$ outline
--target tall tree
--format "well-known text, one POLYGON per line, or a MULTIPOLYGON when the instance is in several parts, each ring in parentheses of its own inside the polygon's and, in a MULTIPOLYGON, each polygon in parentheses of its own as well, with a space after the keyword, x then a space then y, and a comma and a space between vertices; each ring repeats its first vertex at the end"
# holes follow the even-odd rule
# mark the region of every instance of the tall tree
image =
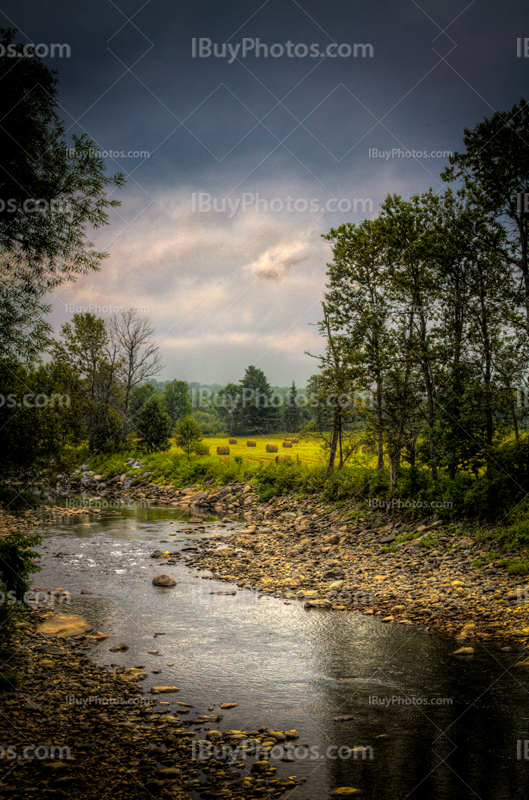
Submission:
POLYGON ((286 403, 283 413, 283 425, 286 432, 294 433, 299 431, 300 423, 300 413, 297 400, 298 394, 295 382, 293 381, 287 396, 286 403))
POLYGON ((463 141, 466 149, 464 153, 455 152, 449 158, 451 166, 442 173, 442 179, 448 181, 460 180, 472 201, 504 225, 507 236, 507 245, 503 251, 505 259, 517 272, 521 280, 522 294, 521 300, 525 318, 525 326, 529 332, 529 268, 528 255, 529 205, 525 204, 523 194, 529 200, 529 123, 529 103, 522 97, 509 111, 497 111, 491 118, 486 118, 472 129, 464 128, 463 141))
POLYGON ((140 317, 138 313, 132 310, 128 310, 110 319, 108 328, 111 341, 115 343, 121 355, 122 367, 123 403, 122 440, 125 443, 129 424, 129 409, 131 392, 149 378, 157 374, 162 370, 163 366, 158 346, 153 342, 154 328, 148 319, 140 317))
POLYGON ((46 345, 51 328, 42 318, 50 309, 44 295, 66 281, 98 269, 106 253, 98 252, 86 236, 86 227, 98 228, 108 223, 107 209, 120 203, 107 197, 108 188, 124 184, 123 175, 106 176, 104 163, 97 155, 95 144, 85 135, 72 137, 73 148, 68 149, 64 137, 64 127, 58 116, 57 83, 56 73, 48 69, 37 54, 24 55, 22 43, 14 42, 16 30, 0 28, 0 76, 2 87, 0 102, 0 196, 2 200, 0 214, 0 358, 11 358, 17 356, 27 359, 39 353, 46 345))
POLYGON ((173 427, 178 423, 179 419, 191 413, 192 407, 189 392, 189 386, 186 381, 174 380, 165 385, 164 392, 162 396, 162 402, 165 409, 171 418, 173 427))

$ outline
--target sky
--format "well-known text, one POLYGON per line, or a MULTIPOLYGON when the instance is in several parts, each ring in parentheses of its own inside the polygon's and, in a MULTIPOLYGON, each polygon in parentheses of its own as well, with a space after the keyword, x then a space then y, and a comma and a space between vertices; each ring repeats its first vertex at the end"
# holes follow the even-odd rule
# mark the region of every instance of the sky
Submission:
POLYGON ((448 153, 463 150, 463 130, 528 96, 529 60, 523 42, 529 35, 526 0, 427 0, 348 0, 282 0, 184 3, 165 0, 95 0, 80 4, 59 0, 0 0, 0 26, 17 28, 17 40, 40 45, 46 64, 59 72, 59 111, 69 136, 86 132, 102 155, 109 173, 123 172, 126 186, 111 193, 122 205, 110 211, 109 226, 88 233, 99 249, 109 253, 100 270, 59 288, 49 299, 53 306, 49 319, 56 331, 77 312, 91 311, 105 318, 124 308, 136 308, 152 321, 165 366, 158 379, 225 383, 239 380, 250 363, 262 368, 272 385, 303 384, 318 366, 313 357, 325 349, 318 330, 331 246, 320 237, 342 223, 374 218, 388 193, 408 196, 429 190, 444 191, 439 175, 448 163, 448 153))

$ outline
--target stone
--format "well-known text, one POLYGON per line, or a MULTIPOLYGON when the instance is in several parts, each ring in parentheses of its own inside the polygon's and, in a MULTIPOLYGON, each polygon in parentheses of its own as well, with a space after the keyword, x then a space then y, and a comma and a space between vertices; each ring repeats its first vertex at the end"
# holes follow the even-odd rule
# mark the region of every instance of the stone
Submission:
POLYGON ((462 647, 452 653, 452 655, 457 656, 472 656, 474 653, 474 648, 472 647, 462 647))
POLYGON ((153 578, 152 583, 153 585, 161 587, 173 587, 177 585, 175 580, 168 576, 164 574, 159 574, 153 578))
POLYGON ((153 686, 150 690, 150 694, 162 694, 169 693, 178 692, 181 690, 175 686, 153 686))
POLYGON ((83 635, 92 630, 92 625, 79 615, 54 614, 38 626, 37 631, 42 634, 48 636, 69 637, 83 635))
POLYGON ((109 652, 124 652, 128 650, 129 646, 125 643, 121 643, 109 648, 109 652))

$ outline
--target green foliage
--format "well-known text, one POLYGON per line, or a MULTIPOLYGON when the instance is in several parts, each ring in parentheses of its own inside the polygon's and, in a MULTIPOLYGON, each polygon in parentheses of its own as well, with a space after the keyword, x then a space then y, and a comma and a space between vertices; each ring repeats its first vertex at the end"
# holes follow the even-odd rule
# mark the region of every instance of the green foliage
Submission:
POLYGON ((67 448, 77 443, 81 431, 71 401, 70 388, 75 382, 70 370, 63 371, 59 366, 51 364, 32 368, 17 362, 0 362, 0 386, 3 399, 0 405, 0 450, 2 454, 2 477, 24 474, 35 479, 40 477, 50 482, 61 472, 67 471, 71 464, 72 452, 67 448))
POLYGON ((167 450, 169 446, 168 438, 170 434, 172 425, 170 417, 164 410, 160 399, 154 394, 144 405, 138 413, 136 417, 135 429, 139 437, 140 445, 149 453, 155 450, 167 450))
POLYGON ((189 396, 189 385, 184 381, 174 380, 166 384, 162 398, 163 407, 170 417, 174 428, 181 418, 190 415, 192 408, 189 396))
POLYGON ((218 410, 223 426, 231 435, 261 435, 265 433, 276 431, 279 427, 280 415, 278 406, 274 399, 274 394, 263 371, 252 365, 246 368, 244 377, 240 380, 238 385, 230 383, 219 392, 219 396, 222 402, 218 410))
POLYGON ((181 448, 189 459, 191 453, 196 453, 199 448, 203 438, 200 426, 189 414, 180 419, 176 427, 175 436, 176 445, 181 448))
POLYGON ((57 114, 59 106, 56 72, 49 69, 35 52, 24 56, 22 42, 16 42, 14 29, 0 29, 0 78, 2 84, 0 146, 2 161, 0 180, 0 196, 6 200, 0 214, 0 257, 3 280, 0 285, 0 358, 35 357, 43 348, 51 328, 42 318, 50 307, 44 300, 45 293, 56 288, 65 281, 98 269, 101 261, 107 254, 96 251, 86 236, 86 227, 99 228, 108 222, 107 208, 118 205, 119 201, 107 199, 107 191, 112 187, 121 186, 124 181, 122 174, 106 177, 104 161, 98 157, 95 143, 85 134, 72 137, 72 152, 66 147, 64 127, 57 114), (10 53, 11 48, 18 54, 15 60, 10 53))
POLYGON ((29 575, 42 569, 34 562, 40 555, 30 548, 42 543, 42 534, 29 535, 16 531, 0 538, 0 579, 7 592, 13 592, 17 600, 21 602, 24 600, 24 594, 29 590, 29 575))

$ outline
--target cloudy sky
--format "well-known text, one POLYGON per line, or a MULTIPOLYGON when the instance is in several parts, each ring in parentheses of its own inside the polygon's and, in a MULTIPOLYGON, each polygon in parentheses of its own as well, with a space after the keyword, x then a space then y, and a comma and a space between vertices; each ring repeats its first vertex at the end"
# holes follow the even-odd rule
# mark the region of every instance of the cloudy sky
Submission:
POLYGON ((320 235, 343 222, 374 217, 387 193, 410 194, 443 187, 438 175, 447 164, 447 152, 462 149, 462 129, 511 106, 528 92, 529 58, 518 57, 518 40, 529 36, 526 0, 373 0, 326 0, 257 0, 183 3, 164 0, 91 0, 90 4, 57 0, 0 0, 0 25, 19 29, 18 39, 46 46, 68 44, 44 61, 59 71, 61 112, 69 134, 87 132, 103 155, 109 172, 124 172, 128 183, 114 194, 123 204, 111 214, 111 224, 92 238, 110 255, 100 271, 62 288, 53 299, 52 321, 57 330, 77 310, 93 310, 105 317, 112 308, 136 306, 154 322, 166 367, 161 377, 222 383, 239 380, 249 363, 262 367, 272 384, 305 383, 316 364, 304 351, 322 352, 317 326, 330 251, 320 235))

